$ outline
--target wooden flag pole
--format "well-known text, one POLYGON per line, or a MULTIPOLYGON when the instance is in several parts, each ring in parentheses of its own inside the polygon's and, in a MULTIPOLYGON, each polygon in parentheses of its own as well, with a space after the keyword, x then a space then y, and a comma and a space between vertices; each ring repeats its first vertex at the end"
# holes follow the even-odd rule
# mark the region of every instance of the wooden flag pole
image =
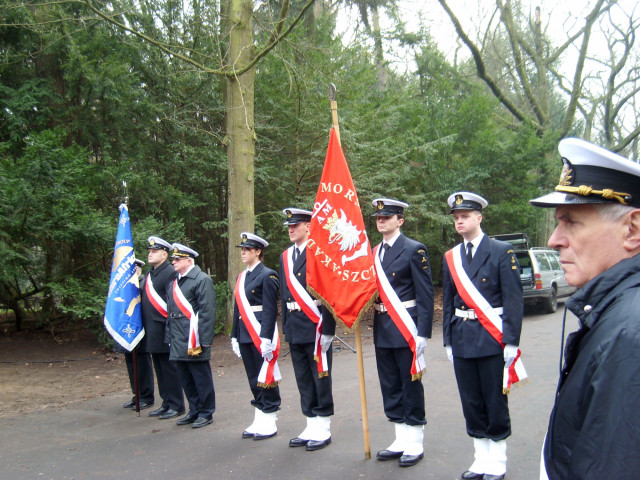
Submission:
MULTIPOLYGON (((371 454, 367 407, 363 357, 360 321, 356 321, 355 326, 355 330, 356 350, 358 366, 361 407, 363 425, 364 447, 366 460, 371 459, 371 454)), ((329 96, 333 127, 339 144, 341 143, 340 138, 338 117, 337 110, 337 97, 335 84, 330 83, 328 89, 328 96, 329 96)))

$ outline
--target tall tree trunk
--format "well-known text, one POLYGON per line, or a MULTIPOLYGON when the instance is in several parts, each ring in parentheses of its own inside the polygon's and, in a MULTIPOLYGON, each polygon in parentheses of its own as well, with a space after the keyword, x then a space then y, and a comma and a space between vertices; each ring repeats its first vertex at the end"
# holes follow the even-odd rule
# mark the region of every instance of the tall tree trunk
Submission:
POLYGON ((380 92, 386 90, 388 82, 388 75, 386 63, 384 59, 382 39, 382 34, 380 24, 379 11, 377 5, 372 5, 371 8, 372 12, 373 34, 374 41, 376 69, 378 74, 378 78, 377 87, 380 92))
MULTIPOLYGON (((254 231, 254 165, 255 143, 254 118, 254 84, 255 70, 252 68, 241 75, 226 77, 226 98, 228 149, 228 282, 229 289, 233 288, 236 277, 243 267, 240 257, 234 247, 243 231, 254 231)), ((252 23, 252 14, 253 2, 249 0, 229 0, 229 67, 243 68, 252 58, 254 51, 252 23)), ((227 328, 231 320, 233 301, 227 303, 227 328)))

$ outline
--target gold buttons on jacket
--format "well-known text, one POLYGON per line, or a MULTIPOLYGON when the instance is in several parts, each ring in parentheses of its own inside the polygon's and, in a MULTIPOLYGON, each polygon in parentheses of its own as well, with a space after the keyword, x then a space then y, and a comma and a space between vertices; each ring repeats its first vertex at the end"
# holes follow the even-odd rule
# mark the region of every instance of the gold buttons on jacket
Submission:
POLYGON ((482 278, 482 281, 483 283, 487 281, 487 279, 486 278, 482 278))

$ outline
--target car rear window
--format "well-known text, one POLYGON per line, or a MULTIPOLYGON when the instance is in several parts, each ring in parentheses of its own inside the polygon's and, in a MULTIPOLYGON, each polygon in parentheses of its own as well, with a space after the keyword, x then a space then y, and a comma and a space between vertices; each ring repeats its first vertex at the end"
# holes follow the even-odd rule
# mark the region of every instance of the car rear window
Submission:
POLYGON ((561 270, 561 267, 557 255, 553 254, 547 254, 547 256, 550 262, 553 269, 556 270, 561 270))
POLYGON ((538 263, 541 271, 551 271, 551 267, 549 262, 545 254, 543 253, 536 253, 535 256, 538 263))

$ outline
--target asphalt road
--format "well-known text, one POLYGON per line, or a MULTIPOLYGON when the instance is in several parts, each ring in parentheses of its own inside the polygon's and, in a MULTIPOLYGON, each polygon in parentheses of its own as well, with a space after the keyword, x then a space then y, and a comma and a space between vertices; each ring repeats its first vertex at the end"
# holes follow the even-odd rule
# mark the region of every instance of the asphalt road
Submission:
MULTIPOLYGON (((356 355, 344 348, 334 354, 333 378, 336 413, 332 420, 332 444, 323 450, 312 452, 288 447, 288 440, 301 432, 305 425, 289 357, 282 359, 282 407, 278 419, 278 436, 261 442, 240 439, 242 431, 254 418, 249 402, 250 393, 240 361, 223 367, 216 364, 216 352, 212 361, 217 401, 213 424, 201 429, 178 427, 172 420, 162 421, 148 417, 144 410, 140 417, 120 406, 131 397, 124 386, 122 393, 75 404, 57 411, 43 411, 18 418, 0 420, 0 478, 5 480, 46 479, 231 479, 386 479, 390 478, 455 480, 473 461, 473 443, 466 433, 452 367, 442 347, 442 332, 439 324, 426 349, 427 371, 424 379, 428 425, 424 437, 425 458, 415 467, 399 468, 396 462, 375 461, 375 451, 385 448, 393 439, 393 427, 384 416, 376 371, 372 340, 365 328, 363 345, 372 460, 365 460, 356 355)), ((508 439, 507 479, 512 480, 533 480, 538 478, 539 456, 557 381, 563 304, 554 315, 525 315, 521 344, 523 360, 529 376, 528 382, 513 389, 510 400, 513 435, 508 439)), ((568 313, 567 332, 575 330, 578 321, 568 313)))

